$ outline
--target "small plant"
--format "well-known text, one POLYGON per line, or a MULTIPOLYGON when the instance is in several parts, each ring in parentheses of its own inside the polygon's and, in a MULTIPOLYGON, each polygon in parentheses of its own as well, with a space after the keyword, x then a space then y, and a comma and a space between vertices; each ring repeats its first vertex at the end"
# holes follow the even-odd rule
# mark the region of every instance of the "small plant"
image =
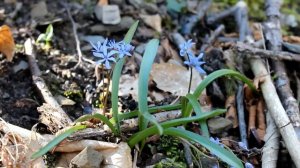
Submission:
MULTIPOLYGON (((148 95, 148 82, 151 69, 160 42, 156 39, 151 40, 147 43, 140 68, 138 87, 138 109, 127 113, 120 113, 118 110, 118 100, 119 82, 122 70, 127 56, 131 56, 130 52, 134 49, 130 44, 139 22, 135 22, 131 27, 127 33, 123 41, 119 42, 112 40, 106 40, 102 43, 92 44, 93 48, 93 55, 99 59, 95 62, 105 73, 109 81, 112 80, 111 104, 112 118, 110 119, 101 114, 86 115, 79 118, 76 122, 80 122, 94 118, 101 120, 108 126, 117 137, 121 134, 120 123, 121 120, 138 117, 139 123, 139 131, 129 138, 128 143, 130 147, 140 144, 140 149, 143 149, 147 137, 157 134, 177 137, 191 142, 199 144, 206 148, 217 157, 231 166, 238 168, 244 167, 241 161, 232 151, 225 148, 218 143, 209 139, 209 133, 206 121, 209 118, 225 113, 227 109, 216 109, 210 112, 202 112, 201 107, 197 99, 209 84, 219 77, 228 76, 238 79, 248 84, 251 89, 255 90, 254 86, 248 78, 238 72, 227 69, 218 70, 208 75, 196 88, 192 93, 190 89, 190 83, 187 95, 183 97, 180 104, 160 106, 156 107, 148 107, 147 97, 148 95), (173 109, 180 109, 182 114, 180 118, 158 123, 151 114, 161 111, 175 110, 173 109), (176 126, 184 126, 193 122, 199 122, 203 135, 196 134, 187 129, 183 129, 176 126)), ((180 46, 180 56, 187 56, 187 61, 183 62, 191 68, 195 68, 199 73, 204 74, 205 72, 200 66, 205 63, 201 60, 204 54, 201 52, 197 57, 192 53, 191 48, 194 43, 190 40, 180 46)), ((60 142, 62 139, 71 133, 67 130, 65 134, 60 135, 32 156, 32 158, 37 158, 44 154, 60 142)), ((73 133, 77 128, 82 130, 82 127, 71 127, 73 133)), ((104 110, 107 108, 106 103, 107 97, 104 104, 104 110)), ((109 86, 103 89, 108 93, 109 86)), ((190 82, 192 77, 192 71, 191 69, 190 82)))
POLYGON ((52 38, 54 34, 53 33, 53 28, 52 24, 49 24, 47 28, 45 33, 40 34, 36 41, 36 43, 45 42, 45 44, 44 48, 48 50, 49 49, 51 48, 51 44, 52 38))

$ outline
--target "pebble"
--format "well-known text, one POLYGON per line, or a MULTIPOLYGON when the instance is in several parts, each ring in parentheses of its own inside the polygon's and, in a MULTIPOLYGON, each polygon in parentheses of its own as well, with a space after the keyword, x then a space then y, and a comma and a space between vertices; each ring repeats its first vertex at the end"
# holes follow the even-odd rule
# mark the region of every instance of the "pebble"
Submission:
POLYGON ((100 33, 111 32, 113 33, 123 31, 127 31, 134 22, 133 18, 131 17, 129 17, 125 16, 127 17, 122 17, 121 22, 119 24, 115 25, 109 25, 97 24, 95 25, 90 27, 91 33, 100 34, 100 33))
POLYGON ((103 24, 107 24, 114 25, 119 24, 121 21, 121 19, 119 7, 118 5, 107 5, 101 6, 103 5, 97 5, 94 10, 95 13, 98 20, 101 21, 102 21, 103 24))
POLYGON ((218 134, 223 132, 231 128, 232 128, 233 124, 231 120, 221 117, 215 117, 217 118, 212 118, 208 120, 208 124, 209 130, 212 134, 218 134))
POLYGON ((159 14, 153 15, 145 15, 141 14, 140 16, 147 25, 152 28, 158 32, 162 32, 162 28, 161 24, 162 20, 159 14))
POLYGON ((31 13, 30 13, 32 18, 41 18, 47 15, 48 14, 47 5, 45 1, 39 1, 37 4, 33 5, 32 10, 31 8, 31 13))

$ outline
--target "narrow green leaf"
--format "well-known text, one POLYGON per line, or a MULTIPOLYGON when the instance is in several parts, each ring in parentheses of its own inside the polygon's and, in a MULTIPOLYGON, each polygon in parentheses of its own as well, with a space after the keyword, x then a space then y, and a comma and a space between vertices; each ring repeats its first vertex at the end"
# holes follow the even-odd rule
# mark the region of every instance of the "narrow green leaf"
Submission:
MULTIPOLYGON (((125 60, 126 57, 124 57, 118 61, 115 66, 113 71, 112 82, 112 96, 111 94, 112 109, 113 117, 116 124, 116 129, 118 132, 119 135, 120 131, 120 126, 118 112, 118 100, 119 82, 122 70, 125 60)), ((130 28, 125 36, 124 41, 126 43, 130 43, 137 28, 139 21, 136 21, 130 28)))
POLYGON ((236 168, 243 168, 243 165, 239 158, 231 152, 230 152, 227 150, 212 142, 208 139, 192 132, 183 129, 177 128, 168 128, 164 130, 164 132, 165 134, 173 136, 177 136, 188 140, 196 142, 200 144, 209 150, 215 155, 217 156, 223 161, 236 168))
MULTIPOLYGON (((173 105, 165 105, 161 106, 149 107, 148 111, 152 114, 152 113, 156 113, 164 111, 177 110, 181 108, 183 106, 180 104, 175 104, 173 105)), ((135 110, 130 112, 119 114, 119 118, 120 120, 127 119, 131 118, 136 117, 138 116, 139 110, 135 110)), ((112 123, 113 118, 109 120, 111 121, 112 123)))
POLYGON ((82 116, 75 121, 76 122, 81 122, 91 119, 96 118, 94 119, 98 119, 102 121, 111 129, 114 134, 117 134, 117 130, 116 129, 106 116, 105 116, 101 114, 95 113, 97 114, 90 115, 86 115, 82 116))
POLYGON ((51 40, 53 36, 53 28, 52 24, 49 24, 46 30, 45 36, 46 34, 45 41, 47 42, 51 41, 51 40))
MULTIPOLYGON (((192 122, 204 120, 218 115, 222 114, 226 112, 226 109, 218 109, 213 111, 205 113, 202 113, 199 115, 191 117, 176 119, 160 123, 161 127, 165 129, 171 127, 173 127, 186 124, 192 122)), ((157 130, 156 126, 152 126, 150 127, 145 129, 141 131, 140 131, 129 138, 128 145, 131 147, 150 136, 159 133, 157 130)))
MULTIPOLYGON (((200 105, 197 99, 194 95, 190 94, 187 94, 186 97, 192 105, 193 108, 196 114, 197 115, 201 115, 199 114, 203 113, 201 109, 200 105)), ((210 135, 209 132, 206 120, 203 120, 199 121, 199 122, 201 129, 202 132, 205 137, 209 138, 210 135)), ((192 114, 186 114, 189 115, 185 117, 187 117, 191 115, 192 114)))
POLYGON ((159 41, 156 39, 152 39, 147 43, 143 57, 140 68, 138 86, 138 106, 140 114, 139 117, 139 130, 144 130, 148 125, 148 121, 150 121, 157 126, 157 128, 160 134, 162 134, 163 130, 162 128, 155 119, 154 117, 149 114, 148 109, 148 104, 147 100, 148 92, 148 82, 152 65, 154 61, 157 51, 159 45, 159 41))
POLYGON ((43 40, 45 40, 46 35, 44 34, 40 34, 37 39, 36 42, 37 43, 38 43, 43 40))
MULTIPOLYGON (((214 72, 210 74, 203 80, 201 82, 197 87, 193 94, 196 98, 198 98, 206 87, 213 81, 218 78, 224 76, 231 76, 236 78, 247 84, 252 90, 256 91, 255 87, 251 81, 251 80, 247 78, 247 77, 240 73, 236 71, 228 69, 223 69, 214 72)), ((184 112, 185 113, 191 113, 192 107, 193 106, 189 103, 187 106, 187 107, 184 112)))
POLYGON ((84 125, 76 125, 78 126, 74 126, 68 129, 64 132, 59 135, 51 141, 45 146, 40 149, 31 156, 31 159, 35 159, 45 154, 50 150, 53 148, 63 140, 73 133, 79 130, 84 129, 87 127, 84 125))

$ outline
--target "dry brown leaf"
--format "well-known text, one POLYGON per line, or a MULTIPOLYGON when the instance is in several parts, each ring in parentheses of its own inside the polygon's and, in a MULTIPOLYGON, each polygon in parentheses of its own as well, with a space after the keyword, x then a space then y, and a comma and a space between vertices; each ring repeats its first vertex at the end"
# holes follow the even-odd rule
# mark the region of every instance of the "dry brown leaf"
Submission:
POLYGON ((227 109, 226 118, 232 121, 233 125, 233 128, 237 128, 239 124, 238 121, 237 112, 235 102, 236 100, 235 95, 230 95, 232 96, 227 97, 225 104, 225 108, 227 109))
POLYGON ((10 29, 7 25, 4 25, 0 27, 0 52, 1 52, 6 56, 7 60, 11 62, 13 58, 14 54, 14 51, 15 45, 11 30, 10 29))
POLYGON ((258 101, 257 108, 257 126, 258 124, 257 129, 258 127, 257 132, 257 133, 259 137, 261 140, 262 142, 264 139, 264 137, 266 133, 266 125, 265 114, 264 112, 265 106, 263 98, 262 98, 258 101))
MULTIPOLYGON (((184 67, 180 65, 173 64, 167 63, 161 63, 159 64, 153 64, 152 70, 151 71, 151 75, 153 79, 157 85, 157 89, 158 88, 164 91, 169 92, 175 95, 180 96, 184 96, 187 94, 188 90, 189 81, 190 75, 190 71, 184 67)), ((201 77, 197 71, 193 69, 193 75, 191 88, 191 92, 193 92, 200 83, 202 81, 201 77)))

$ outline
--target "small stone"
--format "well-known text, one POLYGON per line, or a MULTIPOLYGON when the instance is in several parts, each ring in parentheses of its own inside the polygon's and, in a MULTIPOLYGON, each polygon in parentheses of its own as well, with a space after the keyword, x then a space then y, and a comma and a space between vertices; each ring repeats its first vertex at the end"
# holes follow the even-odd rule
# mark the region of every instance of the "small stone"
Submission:
POLYGON ((162 32, 162 29, 161 24, 162 20, 159 14, 153 15, 145 15, 141 14, 140 16, 143 20, 145 23, 146 24, 158 32, 162 32))
POLYGON ((143 1, 145 0, 129 0, 129 3, 135 7, 135 8, 140 9, 144 9, 149 13, 153 14, 158 12, 158 8, 156 4, 155 3, 147 2, 143 1))
POLYGON ((103 159, 103 157, 101 153, 95 150, 90 147, 87 147, 83 150, 71 160, 69 167, 74 168, 100 168, 100 165, 103 159))
POLYGON ((24 70, 28 68, 29 67, 28 63, 22 60, 23 61, 21 61, 16 65, 13 66, 13 70, 15 74, 16 73, 22 70, 24 70))
POLYGON ((108 5, 100 6, 102 5, 97 5, 95 8, 95 13, 98 20, 103 22, 103 24, 108 24, 115 25, 120 23, 121 22, 121 18, 120 13, 119 6, 115 5, 108 5))
POLYGON ((41 18, 47 15, 48 14, 47 5, 45 2, 46 1, 38 1, 40 2, 34 5, 33 6, 31 10, 31 14, 30 12, 32 18, 41 18))
POLYGON ((61 95, 58 95, 54 97, 56 98, 56 99, 61 106, 69 106, 74 105, 77 103, 72 100, 65 97, 61 95))
POLYGON ((143 43, 139 45, 135 48, 135 52, 136 52, 141 55, 143 54, 145 50, 146 44, 143 43))
POLYGON ((97 24, 91 27, 90 30, 91 28, 91 33, 96 33, 94 34, 100 33, 98 34, 102 33, 109 32, 113 33, 123 31, 127 31, 134 22, 133 18, 131 17, 124 17, 122 18, 120 23, 116 25, 109 25, 97 24))
POLYGON ((231 120, 221 117, 215 117, 217 118, 212 118, 208 120, 208 124, 209 130, 212 134, 218 134, 231 128, 232 128, 233 124, 231 120))

